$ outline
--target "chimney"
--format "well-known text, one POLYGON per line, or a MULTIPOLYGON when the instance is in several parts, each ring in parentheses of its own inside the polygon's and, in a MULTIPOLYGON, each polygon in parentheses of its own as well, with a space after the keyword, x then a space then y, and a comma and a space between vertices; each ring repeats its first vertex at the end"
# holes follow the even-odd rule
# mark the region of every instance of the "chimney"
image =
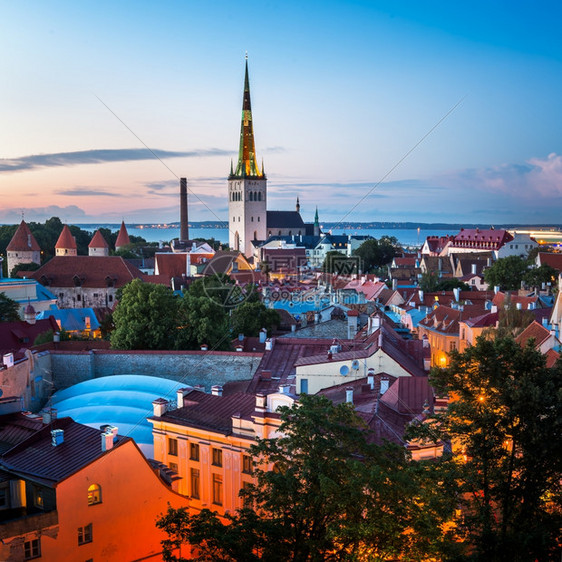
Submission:
POLYGON ((523 303, 519 302, 517 303, 516 304, 516 309, 518 310, 522 310, 522 304, 523 303))
POLYGON ((221 397, 223 393, 223 387, 220 385, 213 385, 211 388, 211 392, 213 396, 217 396, 221 397))
POLYGON ((476 263, 472 263, 471 266, 471 273, 472 275, 476 275, 477 273, 477 265, 476 263))
POLYGON ((168 401, 167 401, 163 398, 158 398, 152 402, 153 406, 153 416, 155 417, 159 417, 163 416, 166 412, 167 411, 168 401))
POLYGON ((290 385, 288 384, 283 384, 279 386, 279 393, 285 394, 289 394, 290 392, 290 385))
POLYGON ((177 390, 177 408, 182 408, 184 405, 184 398, 192 389, 192 387, 186 387, 177 390))
POLYGON ((180 178, 180 242, 185 242, 189 240, 188 223, 188 207, 187 184, 187 178, 180 178))
POLYGON ((64 440, 64 430, 62 429, 55 429, 51 431, 52 442, 52 446, 55 447, 60 445, 63 444, 64 440))
POLYGON ((351 387, 346 387, 346 403, 354 404, 353 403, 353 388, 351 387))
POLYGON ((497 294, 500 290, 500 286, 494 286, 494 293, 497 294))
POLYGON ((418 290, 418 295, 420 302, 420 304, 423 304, 424 300, 424 291, 422 290, 418 290))
POLYGON ((262 393, 258 393, 257 395, 256 393, 256 404, 255 408, 256 412, 265 413, 266 411, 266 397, 267 396, 262 393))
POLYGON ((453 289, 454 297, 456 302, 457 301, 458 303, 460 296, 460 288, 457 287, 453 289))
POLYGON ((114 440, 114 436, 112 431, 108 428, 103 432, 101 434, 101 447, 102 451, 107 451, 113 448, 114 440))
POLYGON ((370 368, 368 372, 367 382, 371 390, 375 389, 374 388, 375 379, 374 370, 373 368, 370 368))

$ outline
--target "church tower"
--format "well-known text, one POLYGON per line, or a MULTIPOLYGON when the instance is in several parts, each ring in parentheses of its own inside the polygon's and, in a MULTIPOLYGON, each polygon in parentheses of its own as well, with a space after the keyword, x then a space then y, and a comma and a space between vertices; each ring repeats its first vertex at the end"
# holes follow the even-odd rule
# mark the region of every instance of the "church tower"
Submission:
POLYGON ((252 255, 252 240, 265 240, 267 227, 267 180, 262 166, 261 172, 256 159, 251 107, 247 54, 246 57, 241 129, 238 160, 235 171, 232 166, 228 180, 229 210, 229 244, 231 249, 241 251, 248 257, 252 255))

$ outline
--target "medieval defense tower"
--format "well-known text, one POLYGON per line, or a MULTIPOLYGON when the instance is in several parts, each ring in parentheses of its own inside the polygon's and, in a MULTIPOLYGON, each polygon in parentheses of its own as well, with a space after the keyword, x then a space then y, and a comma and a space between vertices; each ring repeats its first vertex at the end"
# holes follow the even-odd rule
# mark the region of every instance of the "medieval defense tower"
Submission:
POLYGON ((267 231, 267 181, 263 167, 259 169, 256 158, 251 107, 247 55, 246 58, 241 128, 238 161, 234 170, 232 164, 228 181, 229 207, 229 244, 232 249, 241 251, 247 256, 252 256, 252 248, 251 241, 256 240, 265 240, 267 231))

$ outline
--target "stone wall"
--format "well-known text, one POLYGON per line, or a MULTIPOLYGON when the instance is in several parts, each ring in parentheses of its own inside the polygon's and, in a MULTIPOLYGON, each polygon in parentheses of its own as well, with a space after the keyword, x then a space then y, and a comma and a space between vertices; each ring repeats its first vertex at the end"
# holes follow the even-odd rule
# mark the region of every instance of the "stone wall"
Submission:
POLYGON ((51 351, 53 379, 58 390, 83 381, 105 376, 131 374, 154 376, 183 382, 187 385, 203 385, 208 392, 213 384, 223 384, 229 381, 251 379, 262 357, 262 353, 213 352, 191 351, 182 352, 164 351, 117 351, 97 350, 86 352, 51 351))

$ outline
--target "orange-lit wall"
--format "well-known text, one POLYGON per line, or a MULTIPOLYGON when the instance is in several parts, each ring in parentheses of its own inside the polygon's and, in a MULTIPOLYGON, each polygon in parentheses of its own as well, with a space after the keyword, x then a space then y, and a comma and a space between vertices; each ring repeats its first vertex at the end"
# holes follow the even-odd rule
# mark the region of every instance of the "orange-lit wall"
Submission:
POLYGON ((429 340, 431 351, 431 366, 445 367, 449 365, 449 352, 453 349, 458 349, 459 341, 458 334, 446 334, 433 330, 429 330, 420 324, 418 327, 420 340, 425 334, 429 340))
POLYGON ((61 483, 57 488, 57 507, 59 522, 58 535, 54 538, 43 535, 41 539, 42 556, 41 560, 64 561, 72 562, 89 560, 109 562, 119 562, 146 559, 161 560, 160 542, 165 535, 155 527, 155 521, 160 514, 166 512, 168 502, 175 508, 187 505, 187 500, 167 488, 159 479, 134 443, 129 441, 116 448, 61 483), (93 524, 93 542, 78 546, 78 527, 93 524), (88 487, 93 483, 101 485, 102 503, 88 506, 88 487))

